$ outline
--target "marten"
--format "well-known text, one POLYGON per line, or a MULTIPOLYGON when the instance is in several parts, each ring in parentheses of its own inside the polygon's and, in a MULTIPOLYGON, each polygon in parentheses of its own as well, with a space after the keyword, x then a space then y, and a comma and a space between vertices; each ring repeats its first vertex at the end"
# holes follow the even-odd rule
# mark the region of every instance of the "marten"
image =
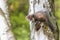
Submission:
POLYGON ((44 12, 39 12, 41 11, 34 13, 35 14, 27 15, 27 19, 36 23, 35 26, 37 27, 35 29, 38 31, 40 29, 41 25, 40 26, 41 22, 43 22, 47 21, 47 20, 46 16, 44 12))

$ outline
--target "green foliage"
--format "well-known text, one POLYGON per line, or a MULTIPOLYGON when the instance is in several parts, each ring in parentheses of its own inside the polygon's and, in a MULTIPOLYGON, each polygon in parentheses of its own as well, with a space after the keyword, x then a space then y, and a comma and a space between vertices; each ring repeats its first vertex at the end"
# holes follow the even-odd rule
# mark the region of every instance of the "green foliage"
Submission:
POLYGON ((30 24, 26 21, 25 16, 22 12, 17 16, 15 15, 11 15, 11 17, 9 18, 11 18, 12 30, 15 35, 16 39, 19 40, 29 40, 30 34, 29 25, 30 24))
POLYGON ((29 39, 30 35, 30 29, 29 24, 27 20, 25 18, 28 13, 28 0, 10 0, 9 2, 8 0, 9 7, 10 17, 12 26, 12 30, 16 38, 16 40, 29 40, 30 38, 29 39))
POLYGON ((55 12, 55 16, 56 16, 59 28, 60 31, 60 0, 56 0, 55 3, 56 7, 54 8, 56 8, 55 12))

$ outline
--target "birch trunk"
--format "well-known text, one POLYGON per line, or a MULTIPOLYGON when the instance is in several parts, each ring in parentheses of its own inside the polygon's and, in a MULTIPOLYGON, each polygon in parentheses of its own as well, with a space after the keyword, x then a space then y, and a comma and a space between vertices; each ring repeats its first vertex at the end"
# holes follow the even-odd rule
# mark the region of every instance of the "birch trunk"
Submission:
POLYGON ((56 20, 53 14, 54 14, 54 0, 29 0, 30 6, 29 6, 29 15, 27 16, 30 21, 30 30, 31 30, 31 40, 59 40, 59 30, 57 25, 56 20), (41 21, 37 21, 39 23, 40 22, 41 24, 39 24, 40 26, 38 26, 38 28, 39 30, 36 31, 37 27, 36 27, 36 24, 39 25, 36 23, 36 21, 34 21, 35 19, 38 20, 38 17, 40 15, 40 17, 43 17, 44 18, 46 16, 46 18, 45 19, 47 19, 46 23, 43 23, 43 22, 41 23, 41 21), (46 25, 47 29, 46 31, 45 28, 43 26, 46 25), (43 14, 45 14, 43 15, 43 14), (35 15, 33 16, 33 15, 35 15), (40 27, 40 26, 42 26, 40 27), (42 15, 42 16, 41 15, 42 15), (47 23, 47 24, 46 24, 47 23), (36 29, 35 28, 36 28, 36 29), (49 31, 48 30, 49 30, 49 31), (48 31, 48 32, 47 32, 48 31))
POLYGON ((8 11, 7 0, 0 0, 0 40, 15 40, 13 33, 12 33, 10 28, 11 26, 9 19, 9 15, 8 11))

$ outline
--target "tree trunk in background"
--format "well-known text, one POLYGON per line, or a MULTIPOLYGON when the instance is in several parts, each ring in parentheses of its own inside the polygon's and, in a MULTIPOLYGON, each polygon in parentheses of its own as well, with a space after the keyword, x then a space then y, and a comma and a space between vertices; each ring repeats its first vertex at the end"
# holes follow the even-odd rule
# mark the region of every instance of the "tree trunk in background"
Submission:
MULTIPOLYGON (((11 28, 11 25, 9 19, 9 15, 8 11, 7 0, 0 0, 0 40, 15 40, 15 39, 12 32, 11 31, 10 26, 11 28)), ((8 0, 8 1, 9 1, 10 0, 8 0)))
POLYGON ((29 6, 29 15, 27 17, 30 20, 31 40, 59 40, 59 29, 58 29, 57 23, 55 17, 54 17, 54 10, 56 10, 54 9, 54 0, 29 0, 30 6, 29 6), (45 17, 46 20, 45 22, 38 21, 38 17, 42 17, 43 18, 45 17), (37 28, 36 25, 38 25, 37 28), (45 26, 45 29, 44 26, 45 26), (36 29, 38 29, 36 30, 36 29), (33 15, 34 15, 34 16, 33 15), (40 16, 39 15, 40 15, 40 16), (42 16, 41 16, 42 15, 42 16), (35 21, 34 20, 35 20, 35 21), (39 24, 40 23, 40 24, 39 24), (46 29, 46 30, 45 30, 46 29))

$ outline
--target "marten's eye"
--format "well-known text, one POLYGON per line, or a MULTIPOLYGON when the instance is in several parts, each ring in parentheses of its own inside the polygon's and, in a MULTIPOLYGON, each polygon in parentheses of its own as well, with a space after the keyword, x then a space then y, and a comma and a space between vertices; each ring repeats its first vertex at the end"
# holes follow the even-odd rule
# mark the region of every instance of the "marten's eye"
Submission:
POLYGON ((39 20, 35 19, 35 22, 39 20))
POLYGON ((43 18, 40 18, 38 19, 34 19, 36 23, 36 21, 42 22, 44 22, 47 21, 43 18))
POLYGON ((39 18, 41 19, 34 19, 37 21, 43 22, 47 21, 43 18, 39 18))

